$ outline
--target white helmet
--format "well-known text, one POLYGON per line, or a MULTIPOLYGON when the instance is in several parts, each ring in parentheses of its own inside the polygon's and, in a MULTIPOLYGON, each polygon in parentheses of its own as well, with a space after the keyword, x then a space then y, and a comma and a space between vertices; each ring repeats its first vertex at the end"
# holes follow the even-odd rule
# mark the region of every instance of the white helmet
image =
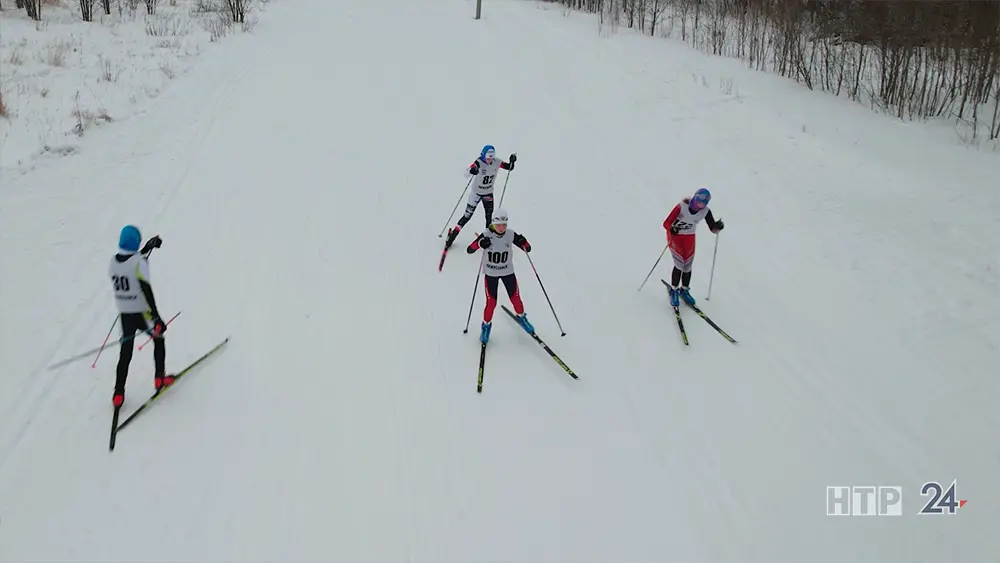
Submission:
POLYGON ((508 215, 506 211, 502 209, 498 209, 493 213, 492 218, 491 225, 507 225, 508 219, 508 215))

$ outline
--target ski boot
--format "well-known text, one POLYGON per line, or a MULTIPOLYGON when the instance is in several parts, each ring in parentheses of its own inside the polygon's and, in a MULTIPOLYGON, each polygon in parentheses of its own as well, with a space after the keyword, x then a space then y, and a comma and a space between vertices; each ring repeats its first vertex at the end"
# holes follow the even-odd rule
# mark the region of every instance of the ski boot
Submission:
POLYGON ((173 384, 176 376, 169 374, 156 374, 154 377, 154 386, 157 392, 161 391, 165 388, 173 384))
POLYGON ((684 287, 680 289, 680 298, 684 300, 688 305, 695 305, 695 298, 691 295, 688 287, 684 287))
POLYGON ((669 287, 670 302, 671 306, 676 308, 679 307, 679 302, 680 290, 675 287, 669 287))
POLYGON ((531 324, 528 320, 525 313, 523 313, 517 317, 519 324, 530 334, 534 334, 535 330, 531 324))
POLYGON ((456 225, 455 227, 448 230, 448 234, 445 245, 445 250, 449 250, 452 245, 456 239, 462 227, 456 225))
POLYGON ((481 328, 481 334, 480 339, 483 344, 487 343, 489 339, 491 328, 491 323, 487 323, 483 322, 481 328))

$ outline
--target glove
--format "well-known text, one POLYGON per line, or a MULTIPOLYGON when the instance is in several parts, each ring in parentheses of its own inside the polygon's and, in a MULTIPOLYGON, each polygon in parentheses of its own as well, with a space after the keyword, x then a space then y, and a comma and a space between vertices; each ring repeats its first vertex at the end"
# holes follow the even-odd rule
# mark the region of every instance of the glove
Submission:
POLYGON ((153 338, 158 337, 162 335, 167 329, 167 327, 163 320, 158 316, 160 315, 155 315, 152 320, 153 324, 153 338))
POLYGON ((517 157, 516 153, 512 153, 509 158, 509 162, 512 164, 516 162, 517 158, 517 157))
POLYGON ((671 234, 676 235, 679 233, 679 229, 676 226, 672 225, 669 230, 671 234))
POLYGON ((712 233, 717 233, 722 230, 723 230, 724 226, 724 222, 720 219, 715 222, 715 228, 712 233))
POLYGON ((162 244, 162 240, 159 235, 155 235, 155 236, 149 239, 141 250, 141 254, 148 254, 155 248, 160 248, 162 244))
POLYGON ((531 250, 531 245, 526 240, 525 242, 522 246, 522 249, 525 251, 523 252, 529 253, 531 250))
POLYGON ((469 172, 473 175, 478 175, 479 171, 479 167, 478 162, 474 162, 471 166, 469 170, 469 172))
POLYGON ((479 240, 479 244, 480 248, 490 248, 491 244, 491 240, 489 238, 483 237, 479 240))

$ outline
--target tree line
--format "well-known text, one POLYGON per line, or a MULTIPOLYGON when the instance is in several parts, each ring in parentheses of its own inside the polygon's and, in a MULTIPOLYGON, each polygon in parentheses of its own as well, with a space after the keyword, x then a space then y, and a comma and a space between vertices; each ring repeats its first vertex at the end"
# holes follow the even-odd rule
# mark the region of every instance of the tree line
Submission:
MULTIPOLYGON (((78 0, 82 21, 93 22, 94 7, 99 6, 107 16, 112 14, 112 6, 113 2, 119 9, 127 8, 130 12, 134 12, 140 4, 144 5, 147 14, 154 16, 159 0, 78 0)), ((244 23, 249 10, 250 0, 199 0, 198 9, 202 11, 213 11, 225 12, 229 14, 233 23, 244 23)), ((16 9, 24 9, 31 20, 42 21, 42 6, 47 0, 13 0, 15 5, 16 9)), ((0 10, 4 9, 4 0, 0 0, 0 10)))
POLYGON ((544 0, 600 15, 601 26, 625 26, 647 34, 677 37, 697 48, 718 55, 739 58, 753 69, 773 72, 797 81, 808 87, 844 96, 906 119, 951 118, 970 127, 974 139, 987 137, 991 140, 1000 138, 1000 2, 991 0, 544 0))

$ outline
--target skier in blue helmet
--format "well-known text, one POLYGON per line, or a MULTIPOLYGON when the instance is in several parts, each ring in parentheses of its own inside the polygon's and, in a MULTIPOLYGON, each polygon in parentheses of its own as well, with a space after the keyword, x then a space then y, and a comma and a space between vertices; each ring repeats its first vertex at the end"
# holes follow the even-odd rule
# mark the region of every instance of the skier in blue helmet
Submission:
POLYGON ((166 330, 166 325, 159 313, 150 282, 148 258, 152 250, 161 246, 163 240, 157 235, 148 240, 140 251, 141 237, 140 229, 132 225, 126 225, 120 232, 117 254, 112 258, 109 268, 109 275, 112 282, 116 306, 120 317, 122 337, 129 339, 121 344, 112 404, 117 408, 123 405, 125 387, 134 346, 134 337, 137 332, 146 332, 153 336, 154 352, 154 387, 158 390, 173 383, 173 377, 165 374, 165 343, 163 334, 166 330))
POLYGON ((454 228, 449 229, 445 247, 446 251, 452 245, 460 231, 472 217, 480 201, 483 203, 486 227, 488 229, 492 223, 492 217, 494 205, 494 183, 499 169, 507 170, 508 172, 513 170, 517 159, 516 153, 510 155, 506 162, 496 158, 496 148, 492 145, 485 145, 477 159, 471 164, 465 172, 466 176, 475 180, 469 195, 465 212, 454 228))
POLYGON ((670 302, 673 307, 678 307, 680 299, 691 305, 695 305, 695 299, 689 292, 696 246, 696 230, 698 223, 704 219, 713 233, 717 233, 725 227, 721 219, 716 220, 708 206, 712 195, 707 188, 699 188, 691 198, 685 198, 673 208, 662 225, 667 231, 667 239, 674 263, 672 274, 672 286, 670 290, 670 302))

